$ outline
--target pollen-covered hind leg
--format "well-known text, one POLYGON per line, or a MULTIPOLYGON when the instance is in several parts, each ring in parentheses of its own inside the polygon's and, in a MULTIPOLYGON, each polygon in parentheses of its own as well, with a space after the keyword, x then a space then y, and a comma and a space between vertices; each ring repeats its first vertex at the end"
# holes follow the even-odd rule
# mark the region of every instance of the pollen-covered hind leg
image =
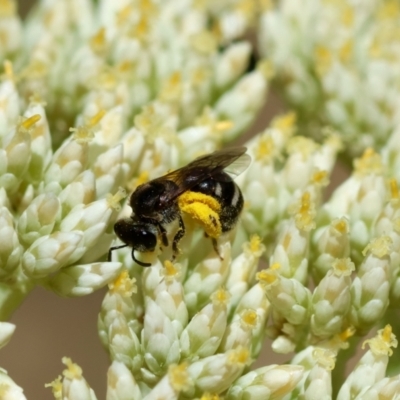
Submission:
POLYGON ((214 238, 210 239, 212 240, 213 247, 215 251, 219 257, 221 261, 224 259, 220 253, 218 248, 218 244, 216 239, 214 238))
POLYGON ((172 247, 173 254, 172 257, 172 261, 174 261, 177 256, 180 252, 178 246, 179 241, 181 240, 185 233, 185 226, 181 216, 179 214, 178 222, 179 220, 179 228, 173 240, 172 247))

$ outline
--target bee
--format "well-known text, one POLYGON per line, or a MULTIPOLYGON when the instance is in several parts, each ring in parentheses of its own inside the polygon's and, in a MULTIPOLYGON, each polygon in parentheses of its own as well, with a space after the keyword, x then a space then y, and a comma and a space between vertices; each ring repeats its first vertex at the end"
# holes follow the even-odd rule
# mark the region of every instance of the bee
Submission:
POLYGON ((109 248, 108 260, 111 260, 112 251, 128 246, 132 247, 132 257, 135 262, 144 267, 152 265, 136 259, 134 252, 153 252, 160 241, 165 248, 169 246, 166 227, 172 222, 177 221, 179 227, 173 238, 172 245, 173 260, 179 252, 178 244, 185 234, 185 227, 182 217, 181 199, 188 193, 201 196, 217 204, 216 214, 209 216, 212 225, 219 227, 214 234, 205 235, 211 237, 214 248, 218 255, 216 236, 231 231, 235 226, 243 207, 243 196, 240 189, 229 174, 236 175, 245 170, 250 163, 251 158, 246 152, 246 147, 237 147, 220 150, 197 158, 185 166, 137 187, 129 199, 129 204, 133 211, 129 218, 120 219, 114 224, 115 235, 125 244, 109 248))

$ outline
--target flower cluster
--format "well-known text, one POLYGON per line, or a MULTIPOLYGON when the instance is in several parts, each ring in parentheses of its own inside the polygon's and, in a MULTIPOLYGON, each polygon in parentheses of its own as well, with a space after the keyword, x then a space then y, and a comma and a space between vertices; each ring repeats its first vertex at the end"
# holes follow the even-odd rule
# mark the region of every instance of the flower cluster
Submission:
POLYGON ((284 0, 277 3, 276 7, 269 6, 260 19, 259 39, 261 51, 271 62, 287 99, 298 110, 301 127, 308 134, 319 136, 320 127, 326 124, 334 126, 340 132, 348 146, 346 150, 349 157, 357 156, 368 146, 378 148, 382 147, 398 123, 399 83, 399 19, 400 7, 396 0, 373 0, 365 2, 320 0, 303 2, 299 1, 284 0))
MULTIPOLYGON (((394 69, 393 40, 380 50, 382 17, 391 20, 384 7, 371 1, 355 16, 355 6, 321 0, 309 2, 285 1, 275 10, 268 1, 128 0, 42 0, 22 24, 12 0, 0 1, 0 58, 4 67, 0 88, 0 315, 5 321, 37 284, 63 296, 82 296, 109 285, 98 316, 98 335, 110 358, 107 380, 107 400, 198 399, 254 400, 275 399, 391 399, 400 396, 399 374, 390 377, 390 359, 397 344, 394 332, 399 324, 391 317, 400 303, 400 130, 395 128, 393 105, 399 88, 391 84, 388 91, 372 78, 378 67, 394 69), (115 261, 106 261, 106 254, 114 239, 113 226, 117 219, 131 214, 125 199, 137 186, 215 150, 239 137, 254 119, 263 102, 273 73, 281 79, 296 111, 277 116, 264 130, 245 143, 252 164, 236 179, 245 200, 239 223, 232 231, 222 234, 207 229, 207 222, 197 215, 209 237, 219 236, 215 246, 194 221, 195 209, 180 205, 186 229, 177 258, 172 263, 169 250, 136 254, 151 266, 144 269, 133 261, 131 247, 122 248, 112 254, 115 261), (345 150, 348 156, 359 154, 353 161, 353 171, 327 201, 324 196, 338 155, 345 150), (288 363, 249 369, 261 353, 266 335, 271 339, 273 352, 287 355, 288 363), (252 44, 242 39, 246 31, 258 24, 262 50, 268 58, 251 65, 252 44), (348 375, 343 374, 347 348, 355 349, 362 342, 370 348, 348 375), (328 40, 329 26, 347 27, 334 40, 328 40), (373 57, 372 48, 385 52, 384 62, 373 57), (376 327, 383 327, 368 339, 363 337, 376 327), (327 121, 337 129, 322 127, 327 121)), ((64 373, 47 385, 56 399, 97 399, 81 368, 66 356, 64 373)), ((0 398, 25 400, 22 389, 1 369, 0 374, 0 398)), ((16 327, 8 322, 0 322, 0 348, 8 343, 16 327)), ((218 220, 218 203, 210 212, 218 220)))

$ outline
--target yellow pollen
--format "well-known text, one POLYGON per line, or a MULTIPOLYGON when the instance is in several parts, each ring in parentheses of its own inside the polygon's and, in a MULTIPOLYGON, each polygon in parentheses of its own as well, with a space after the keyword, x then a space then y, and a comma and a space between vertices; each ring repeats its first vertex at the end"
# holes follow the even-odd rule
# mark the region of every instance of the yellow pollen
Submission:
POLYGON ((266 269, 261 271, 256 274, 256 278, 263 287, 273 284, 273 283, 278 281, 278 275, 277 270, 272 268, 272 266, 271 265, 270 269, 266 269))
POLYGON ((47 388, 51 388, 53 395, 56 400, 61 400, 62 398, 62 380, 61 376, 58 376, 55 380, 49 383, 45 384, 46 389, 47 388))
POLYGON ((106 113, 106 111, 104 110, 100 110, 92 117, 88 120, 87 124, 89 127, 93 127, 97 125, 101 120, 106 113))
POLYGON ((100 53, 104 51, 106 43, 106 29, 103 27, 99 29, 99 30, 95 35, 90 38, 89 43, 93 51, 97 52, 95 53, 100 53))
POLYGON ((353 326, 351 326, 349 327, 339 334, 338 335, 339 339, 343 342, 345 342, 355 334, 356 330, 353 326))
POLYGON ((121 186, 116 193, 115 195, 108 194, 106 197, 106 201, 107 201, 109 207, 114 209, 114 210, 118 211, 121 209, 120 202, 120 201, 126 197, 126 191, 121 186))
POLYGON ((179 271, 176 267, 171 261, 167 260, 164 263, 164 276, 171 277, 173 277, 177 275, 179 271))
POLYGON ((189 365, 184 361, 181 365, 172 364, 168 369, 168 375, 171 385, 176 392, 180 392, 180 391, 189 389, 192 385, 190 377, 187 369, 189 365))
POLYGON ((296 124, 297 120, 296 113, 292 111, 282 115, 274 118, 271 123, 271 127, 280 130, 284 133, 287 138, 291 136, 296 128, 296 124))
POLYGON ((234 125, 232 121, 228 120, 222 120, 216 122, 213 127, 217 132, 223 132, 233 128, 234 125))
POLYGON ((274 142, 271 136, 266 134, 262 135, 258 141, 257 146, 255 152, 255 158, 259 161, 269 160, 274 154, 275 147, 274 142))
POLYGON ((250 250, 254 253, 259 251, 260 250, 261 242, 261 237, 255 234, 251 236, 249 244, 250 246, 250 250))
POLYGON ((355 266, 353 262, 352 262, 350 258, 342 258, 344 259, 339 259, 335 260, 333 264, 333 268, 335 275, 340 276, 350 276, 353 271, 355 270, 355 266))
POLYGON ((393 242, 391 238, 385 235, 378 238, 376 238, 370 241, 370 242, 365 248, 362 253, 365 257, 368 252, 369 252, 376 257, 381 258, 382 258, 389 255, 391 251, 393 242))
POLYGON ((94 137, 94 134, 92 130, 87 126, 81 126, 77 127, 72 127, 68 130, 71 132, 74 139, 77 143, 81 144, 90 142, 94 137))
POLYGON ((209 237, 213 238, 217 238, 222 234, 222 229, 219 217, 219 213, 221 207, 217 200, 211 196, 206 195, 198 192, 187 191, 178 197, 178 205, 181 211, 186 213, 191 216, 194 220, 200 224, 209 237))
POLYGON ((391 200, 398 200, 399 198, 399 192, 397 182, 395 179, 390 179, 389 183, 391 196, 391 200))
POLYGON ((335 230, 336 230, 341 234, 347 234, 349 231, 349 227, 347 219, 343 218, 341 218, 339 219, 334 221, 332 225, 335 230))
POLYGON ((4 18, 5 19, 11 17, 13 17, 16 13, 16 1, 6 0, 1 0, 0 3, 0 18, 4 18))
POLYGON ((336 354, 332 351, 328 349, 319 348, 315 348, 312 354, 317 363, 324 368, 329 371, 334 369, 335 365, 336 358, 336 354))
POLYGON ((299 230, 309 231, 315 227, 314 217, 315 213, 313 205, 311 200, 311 196, 309 192, 305 192, 302 196, 299 204, 292 206, 289 210, 292 215, 294 215, 296 226, 299 230))
POLYGON ((381 174, 383 170, 382 160, 380 155, 375 152, 372 148, 367 148, 364 152, 362 156, 354 161, 354 168, 356 174, 365 175, 373 173, 381 174))
POLYGON ((227 305, 230 298, 230 294, 225 289, 221 288, 220 288, 211 295, 211 299, 214 305, 218 305, 219 304, 223 305, 227 305))
POLYGON ((233 350, 229 353, 228 362, 232 364, 245 364, 248 362, 249 358, 249 353, 248 349, 242 347, 237 349, 233 350))
POLYGON ((216 39, 214 35, 211 31, 206 31, 206 30, 193 35, 190 38, 190 42, 194 50, 205 55, 212 54, 216 51, 217 43, 216 39))
POLYGON ((26 130, 28 130, 41 119, 41 116, 39 114, 35 114, 28 118, 23 121, 20 125, 20 127, 26 130))
POLYGON ((256 326, 258 318, 258 317, 257 313, 253 310, 251 309, 250 309, 243 311, 243 313, 241 315, 241 319, 243 324, 249 328, 252 329, 256 326))
POLYGON ((4 74, 7 79, 11 81, 15 81, 15 77, 13 69, 13 65, 11 61, 7 60, 6 59, 3 63, 4 69, 4 74))
POLYGON ((200 400, 220 400, 220 398, 218 394, 205 393, 201 396, 200 400))
POLYGON ((109 288, 112 292, 121 294, 123 297, 127 297, 127 298, 132 296, 132 294, 137 292, 136 279, 134 278, 130 278, 129 275, 128 270, 124 269, 119 275, 115 280, 115 281, 109 284, 109 288))
POLYGON ((398 342, 395 336, 392 332, 391 325, 387 324, 384 329, 378 330, 377 335, 374 337, 365 341, 362 346, 363 350, 367 344, 368 344, 373 354, 378 355, 386 355, 390 356, 394 353, 390 347, 397 348, 398 342))
POLYGON ((67 357, 63 357, 62 359, 62 363, 68 367, 63 371, 63 375, 69 380, 80 379, 82 378, 82 371, 81 367, 77 364, 73 363, 71 359, 67 357))
POLYGON ((263 76, 263 77, 269 81, 270 80, 274 77, 276 72, 273 64, 270 60, 266 59, 262 59, 257 63, 256 70, 260 72, 263 76))
POLYGON ((325 186, 329 183, 328 175, 327 171, 323 170, 322 171, 318 171, 314 173, 312 177, 312 181, 313 183, 318 185, 325 186))

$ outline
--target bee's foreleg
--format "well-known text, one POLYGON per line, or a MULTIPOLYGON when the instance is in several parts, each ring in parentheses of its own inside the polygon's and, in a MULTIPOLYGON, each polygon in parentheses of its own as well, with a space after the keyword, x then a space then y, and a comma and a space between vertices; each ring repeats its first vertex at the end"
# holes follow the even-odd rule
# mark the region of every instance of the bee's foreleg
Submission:
POLYGON ((110 262, 111 260, 112 255, 112 251, 122 248, 129 246, 126 244, 123 245, 117 246, 112 247, 109 249, 107 261, 110 262))

